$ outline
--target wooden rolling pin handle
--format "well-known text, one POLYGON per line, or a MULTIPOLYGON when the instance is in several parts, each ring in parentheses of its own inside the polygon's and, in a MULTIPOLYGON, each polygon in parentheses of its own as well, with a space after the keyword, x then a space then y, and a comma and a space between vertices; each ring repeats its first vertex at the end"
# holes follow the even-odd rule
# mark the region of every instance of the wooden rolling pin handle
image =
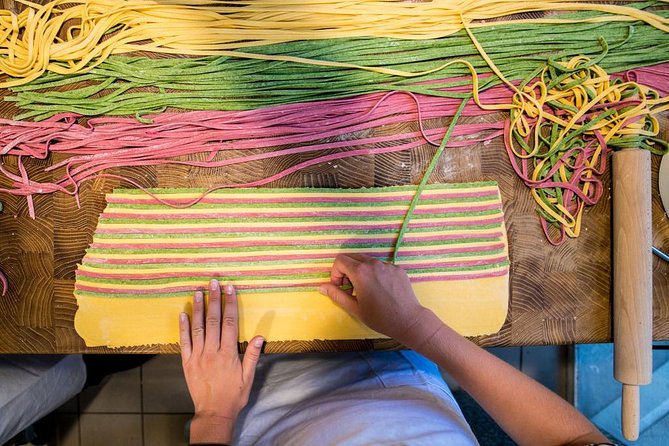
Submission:
POLYGON ((636 386, 650 383, 652 376, 652 268, 651 189, 650 152, 639 149, 616 151, 613 156, 613 304, 614 372, 615 378, 623 384, 622 414, 623 432, 627 440, 638 437, 639 419, 639 390, 636 386))
POLYGON ((628 440, 633 441, 637 440, 639 436, 640 422, 640 390, 639 386, 627 384, 623 384, 622 397, 622 411, 621 413, 622 429, 623 436, 628 440))

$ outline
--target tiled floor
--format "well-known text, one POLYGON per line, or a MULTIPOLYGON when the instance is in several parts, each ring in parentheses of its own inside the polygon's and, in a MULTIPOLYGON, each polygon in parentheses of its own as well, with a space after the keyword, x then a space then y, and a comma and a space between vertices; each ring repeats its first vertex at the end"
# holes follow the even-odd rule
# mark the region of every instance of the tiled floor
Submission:
POLYGON ((184 434, 186 423, 192 415, 193 407, 183 376, 178 355, 160 355, 152 359, 140 367, 112 375, 99 386, 88 388, 75 398, 60 408, 58 412, 58 434, 54 444, 61 446, 95 446, 100 445, 111 446, 156 445, 167 446, 188 444, 184 434))
MULTIPOLYGON (((161 355, 152 359, 140 367, 113 375, 101 385, 87 389, 58 410, 58 431, 54 444, 60 446, 113 446, 156 445, 167 446, 188 444, 184 434, 186 424, 192 413, 193 407, 184 380, 178 355, 161 355)), ((567 349, 562 347, 525 347, 521 348, 500 348, 490 349, 494 354, 521 370, 537 378, 548 387, 564 395, 567 358, 567 349)))
POLYGON ((640 431, 638 440, 631 442, 623 439, 621 429, 621 384, 613 378, 613 344, 580 345, 576 347, 575 362, 576 406, 610 437, 614 444, 644 446, 667 444, 666 438, 669 431, 669 350, 661 349, 669 347, 669 343, 657 342, 653 354, 653 374, 651 384, 640 387, 640 431))

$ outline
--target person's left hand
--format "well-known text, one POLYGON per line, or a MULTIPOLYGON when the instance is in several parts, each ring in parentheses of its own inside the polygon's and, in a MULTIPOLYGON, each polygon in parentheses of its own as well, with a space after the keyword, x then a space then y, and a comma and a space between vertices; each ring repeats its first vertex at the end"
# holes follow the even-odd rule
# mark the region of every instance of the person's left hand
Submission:
POLYGON ((191 444, 204 443, 230 443, 236 418, 247 403, 264 339, 260 336, 254 337, 249 343, 241 362, 238 351, 238 314, 236 293, 232 285, 226 285, 224 310, 221 319, 221 290, 218 280, 211 280, 206 320, 204 316, 204 297, 201 291, 195 292, 192 321, 190 325, 187 313, 180 314, 180 344, 183 369, 190 394, 194 402, 195 412, 191 425, 190 440, 191 444))

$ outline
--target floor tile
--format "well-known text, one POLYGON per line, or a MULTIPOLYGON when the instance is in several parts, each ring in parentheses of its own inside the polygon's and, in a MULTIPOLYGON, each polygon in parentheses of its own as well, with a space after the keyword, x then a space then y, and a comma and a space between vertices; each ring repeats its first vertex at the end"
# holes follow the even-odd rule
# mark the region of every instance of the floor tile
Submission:
POLYGON ((56 412, 60 413, 71 414, 76 414, 79 412, 78 397, 77 395, 66 402, 57 409, 56 408, 56 412))
POLYGON ((566 378, 567 369, 568 365, 566 359, 567 355, 565 346, 531 346, 527 347, 522 347, 521 370, 526 374, 554 392, 565 398, 566 378))
POLYGON ((159 355, 142 365, 143 407, 144 413, 192 413, 194 409, 183 374, 180 357, 176 355, 159 355))
POLYGON ((141 413, 141 403, 140 370, 138 367, 137 368, 117 373, 110 376, 98 386, 91 387, 83 391, 80 395, 80 409, 82 413, 141 413))
POLYGON ((57 415, 56 442, 56 446, 79 446, 79 426, 78 415, 74 414, 67 414, 63 413, 57 415))
POLYGON ((80 415, 81 446, 142 446, 142 414, 89 414, 80 415))
POLYGON ((185 425, 192 416, 188 414, 144 414, 144 446, 175 446, 188 445, 188 441, 185 435, 185 425))

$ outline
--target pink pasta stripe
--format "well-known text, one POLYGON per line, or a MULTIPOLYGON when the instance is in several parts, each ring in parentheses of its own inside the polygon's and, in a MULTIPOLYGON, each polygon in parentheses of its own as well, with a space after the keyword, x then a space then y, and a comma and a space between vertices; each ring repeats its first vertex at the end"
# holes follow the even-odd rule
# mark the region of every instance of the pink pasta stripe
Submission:
MULTIPOLYGON (((101 249, 113 248, 120 249, 149 249, 157 247, 161 249, 183 248, 186 247, 194 249, 201 248, 235 248, 269 246, 305 246, 305 241, 300 239, 284 240, 273 240, 247 240, 236 242, 196 242, 191 240, 187 244, 181 243, 173 243, 165 242, 158 245, 154 243, 106 243, 103 241, 93 242, 90 248, 101 249)), ((488 239, 498 239, 502 234, 498 232, 487 234, 453 234, 434 236, 425 236, 408 234, 405 238, 405 242, 436 242, 458 240, 473 238, 488 239)), ((345 240, 340 238, 332 239, 321 239, 313 241, 320 245, 339 245, 344 246, 354 244, 373 244, 390 243, 396 239, 396 234, 390 234, 389 236, 383 237, 345 240)))
MULTIPOLYGON (((313 203, 315 198, 309 197, 290 197, 272 196, 265 198, 235 198, 223 196, 219 197, 213 195, 209 195, 198 202, 201 204, 269 204, 292 203, 313 203)), ((442 193, 429 195, 429 200, 442 200, 463 198, 490 197, 496 197, 496 191, 490 190, 478 190, 462 192, 457 190, 442 193)), ((160 204, 156 201, 139 198, 131 198, 127 196, 118 197, 114 195, 110 195, 107 200, 107 204, 160 204)), ((343 200, 357 203, 368 202, 369 198, 362 196, 348 196, 344 198, 340 197, 318 197, 316 201, 323 203, 339 203, 343 200)), ((405 193, 389 196, 379 196, 374 198, 374 202, 405 202, 413 197, 413 192, 410 191, 405 193)), ((191 199, 180 199, 174 198, 170 200, 176 204, 186 204, 191 199)))
POLYGON ((9 286, 7 278, 3 272, 1 270, 0 272, 0 283, 2 286, 2 296, 4 296, 8 290, 9 286))
POLYGON ((118 278, 129 279, 140 281, 155 279, 180 278, 190 276, 200 276, 204 274, 213 275, 225 275, 231 277, 249 277, 273 275, 287 275, 318 273, 324 273, 330 271, 329 265, 324 267, 304 268, 288 268, 274 269, 270 271, 263 270, 243 271, 244 270, 215 273, 204 273, 200 270, 194 269, 195 270, 164 273, 150 273, 150 269, 146 269, 147 273, 126 275, 106 272, 100 272, 81 270, 77 272, 77 277, 104 279, 114 279, 118 278))
MULTIPOLYGON (((160 214, 160 218, 165 219, 173 219, 177 220, 182 219, 196 218, 201 219, 217 219, 234 217, 239 218, 263 218, 279 216, 283 218, 306 217, 354 217, 358 216, 381 217, 403 217, 406 211, 402 209, 394 210, 371 211, 359 210, 355 211, 350 208, 345 208, 340 211, 323 211, 319 210, 300 212, 284 212, 280 213, 272 212, 253 212, 238 210, 233 214, 229 213, 218 213, 215 211, 205 214, 197 214, 179 213, 175 212, 160 214)), ((447 214, 493 210, 499 207, 497 203, 490 204, 462 206, 455 206, 447 208, 436 208, 428 209, 417 207, 414 213, 415 215, 438 214, 447 214)), ((156 215, 131 213, 125 212, 121 209, 113 209, 113 211, 105 212, 101 218, 116 219, 130 218, 140 220, 151 220, 157 218, 156 215)))

